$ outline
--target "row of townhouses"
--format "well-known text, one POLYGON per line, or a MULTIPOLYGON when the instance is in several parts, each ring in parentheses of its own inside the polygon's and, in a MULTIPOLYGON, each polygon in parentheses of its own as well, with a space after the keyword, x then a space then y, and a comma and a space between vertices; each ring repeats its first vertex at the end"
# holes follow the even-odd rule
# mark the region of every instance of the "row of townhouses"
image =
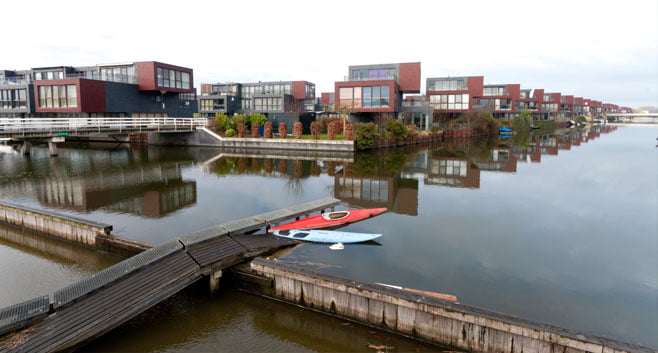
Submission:
POLYGON ((527 110, 536 119, 571 119, 587 115, 597 116, 612 113, 632 112, 631 108, 608 104, 596 100, 537 89, 522 89, 520 84, 485 84, 483 76, 426 78, 426 94, 421 94, 421 62, 350 66, 344 80, 335 82, 334 92, 327 92, 316 98, 315 84, 308 81, 285 81, 246 83, 201 83, 199 96, 194 88, 193 69, 152 61, 76 67, 66 66, 34 68, 26 70, 0 70, 0 117, 18 118, 87 117, 105 116, 116 117, 153 117, 157 116, 190 117, 196 115, 212 118, 221 112, 228 115, 239 114, 262 113, 275 123, 301 121, 306 125, 322 114, 349 114, 352 121, 368 121, 391 118, 407 118, 422 129, 429 129, 436 116, 455 118, 468 111, 488 110, 496 117, 514 117, 527 110))

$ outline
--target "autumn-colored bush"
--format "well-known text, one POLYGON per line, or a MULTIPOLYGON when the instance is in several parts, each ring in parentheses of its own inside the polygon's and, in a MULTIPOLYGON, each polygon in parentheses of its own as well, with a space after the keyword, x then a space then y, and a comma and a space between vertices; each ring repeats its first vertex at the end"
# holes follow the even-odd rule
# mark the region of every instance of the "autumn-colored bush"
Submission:
POLYGON ((339 120, 335 120, 335 121, 330 122, 327 128, 328 139, 333 140, 335 139, 336 135, 342 132, 343 121, 339 120))
POLYGON ((310 129, 313 139, 319 139, 320 133, 321 123, 317 121, 313 121, 310 125, 310 129))
POLYGON ((355 129, 353 124, 347 124, 345 127, 345 140, 355 140, 355 129))
POLYGON ((268 121, 266 121, 264 127, 264 137, 267 138, 271 138, 272 136, 272 130, 273 126, 272 122, 268 121))
POLYGON ((278 129, 280 137, 285 138, 287 138, 287 125, 285 122, 281 122, 278 126, 278 129))
POLYGON ((245 123, 238 123, 237 125, 238 133, 238 137, 242 138, 246 136, 246 128, 245 123))
POLYGON ((293 126, 293 135, 296 139, 300 139, 302 136, 303 130, 303 126, 301 122, 295 122, 293 126))

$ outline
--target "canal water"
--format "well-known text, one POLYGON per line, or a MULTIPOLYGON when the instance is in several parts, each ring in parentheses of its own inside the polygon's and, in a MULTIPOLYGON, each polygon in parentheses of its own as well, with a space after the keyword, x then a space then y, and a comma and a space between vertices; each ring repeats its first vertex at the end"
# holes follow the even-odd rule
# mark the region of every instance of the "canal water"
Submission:
MULTIPOLYGON (((352 278, 456 295, 461 303, 652 347, 658 349, 658 203, 657 198, 658 154, 655 146, 658 127, 625 125, 562 130, 550 135, 480 140, 462 140, 355 154, 351 157, 311 158, 203 148, 150 147, 138 149, 123 145, 69 145, 59 149, 59 157, 50 159, 47 149, 36 147, 30 159, 9 151, 0 154, 0 193, 2 200, 60 212, 114 225, 114 234, 155 244, 228 221, 330 196, 343 200, 339 208, 388 207, 388 213, 342 228, 349 231, 383 233, 376 243, 349 245, 337 252, 324 245, 306 244, 284 254, 282 260, 352 278)), ((363 351, 368 343, 392 345, 407 351, 432 349, 400 338, 231 290, 212 297, 203 289, 193 287, 87 347, 95 351, 206 351, 210 350, 363 351)), ((0 228, 0 307, 49 292, 112 264, 117 259, 42 241, 28 235, 0 228)))

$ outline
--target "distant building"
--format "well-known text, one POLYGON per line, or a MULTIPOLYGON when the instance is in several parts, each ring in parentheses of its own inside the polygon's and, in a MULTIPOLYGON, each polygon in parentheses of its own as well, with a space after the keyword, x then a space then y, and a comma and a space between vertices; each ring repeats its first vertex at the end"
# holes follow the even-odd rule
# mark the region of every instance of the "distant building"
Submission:
POLYGON ((128 117, 168 116, 179 117, 191 117, 196 111, 196 91, 193 86, 193 69, 153 61, 146 62, 122 63, 80 67, 65 66, 34 68, 27 70, 0 70, 0 116, 24 118, 63 117, 93 117, 97 116, 128 117))
POLYGON ((335 82, 334 106, 336 111, 343 112, 350 115, 351 120, 358 122, 367 122, 392 118, 402 118, 401 113, 420 116, 423 125, 428 125, 428 120, 431 116, 431 110, 428 105, 403 104, 403 94, 420 94, 421 71, 420 62, 401 63, 349 66, 348 76, 343 81, 335 82))
POLYGON ((299 121, 303 123, 306 131, 315 117, 317 101, 315 95, 315 84, 307 81, 278 81, 274 82, 201 84, 201 94, 198 98, 199 112, 201 116, 211 118, 218 113, 223 113, 228 115, 258 113, 266 115, 269 121, 273 121, 275 130, 280 122, 286 122, 290 131, 293 123, 299 121))

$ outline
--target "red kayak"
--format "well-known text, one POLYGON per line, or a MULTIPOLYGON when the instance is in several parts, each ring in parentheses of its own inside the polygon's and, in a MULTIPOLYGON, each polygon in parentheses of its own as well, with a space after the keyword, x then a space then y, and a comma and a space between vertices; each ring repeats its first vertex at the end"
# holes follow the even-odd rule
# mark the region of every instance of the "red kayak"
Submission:
POLYGON ((338 211, 325 213, 284 224, 270 229, 270 231, 297 229, 319 229, 333 227, 348 224, 381 214, 387 210, 386 208, 375 208, 373 209, 358 209, 346 211, 338 211))

